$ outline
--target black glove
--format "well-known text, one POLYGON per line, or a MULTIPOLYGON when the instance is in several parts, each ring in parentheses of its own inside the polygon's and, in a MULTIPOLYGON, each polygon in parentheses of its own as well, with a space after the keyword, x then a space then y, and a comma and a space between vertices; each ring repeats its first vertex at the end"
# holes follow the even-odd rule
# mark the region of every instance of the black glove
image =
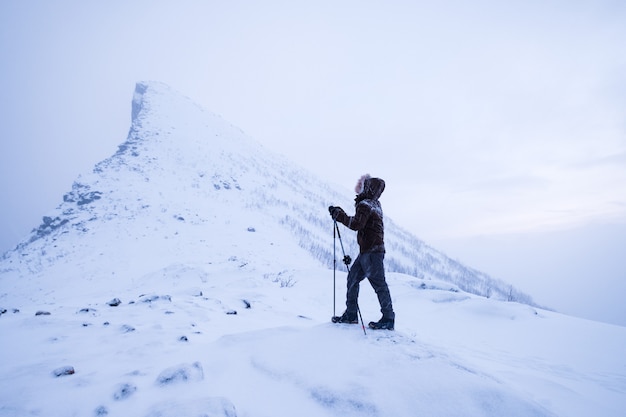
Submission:
POLYGON ((329 212, 333 220, 337 220, 337 216, 340 215, 338 214, 344 211, 339 207, 331 206, 329 208, 329 212))

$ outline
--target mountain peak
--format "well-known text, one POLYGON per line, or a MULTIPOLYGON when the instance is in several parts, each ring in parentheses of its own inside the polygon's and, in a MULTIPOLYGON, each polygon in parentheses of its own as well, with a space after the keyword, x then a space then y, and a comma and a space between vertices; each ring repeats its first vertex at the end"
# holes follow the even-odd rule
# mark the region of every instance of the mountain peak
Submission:
POLYGON ((135 91, 133 95, 132 104, 132 122, 134 122, 143 108, 144 94, 148 88, 148 82, 137 82, 136 84, 135 91))

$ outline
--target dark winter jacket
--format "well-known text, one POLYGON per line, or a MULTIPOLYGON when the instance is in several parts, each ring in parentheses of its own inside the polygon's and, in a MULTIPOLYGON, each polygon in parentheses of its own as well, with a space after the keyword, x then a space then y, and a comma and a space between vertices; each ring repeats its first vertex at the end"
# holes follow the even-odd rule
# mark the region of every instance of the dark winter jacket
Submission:
POLYGON ((357 239, 360 249, 360 253, 376 252, 381 253, 385 253, 384 240, 384 235, 383 214, 379 198, 384 190, 385 186, 385 182, 379 178, 368 178, 364 179, 362 192, 356 196, 355 202, 355 214, 353 217, 349 216, 342 210, 337 214, 336 220, 340 222, 350 229, 357 231, 357 239))

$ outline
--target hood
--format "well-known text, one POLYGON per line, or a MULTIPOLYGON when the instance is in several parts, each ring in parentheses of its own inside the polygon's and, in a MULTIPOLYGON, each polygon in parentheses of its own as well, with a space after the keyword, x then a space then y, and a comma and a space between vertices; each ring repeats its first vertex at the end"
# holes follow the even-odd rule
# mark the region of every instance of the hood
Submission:
POLYGON ((364 178, 362 192, 363 197, 370 199, 378 200, 385 188, 385 181, 379 178, 374 178, 368 177, 364 178))

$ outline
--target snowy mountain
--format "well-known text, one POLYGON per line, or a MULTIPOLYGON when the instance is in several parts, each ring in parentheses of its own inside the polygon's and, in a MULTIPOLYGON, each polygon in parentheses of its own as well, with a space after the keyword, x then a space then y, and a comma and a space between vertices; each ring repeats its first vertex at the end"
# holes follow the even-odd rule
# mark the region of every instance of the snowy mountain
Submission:
MULTIPOLYGON (((98 164, 92 173, 80 177, 55 211, 46 216, 27 241, 5 255, 8 265, 21 271, 38 272, 59 263, 74 263, 75 259, 88 266, 97 265, 99 259, 115 259, 106 270, 91 271, 90 275, 108 276, 129 263, 162 261, 163 266, 183 257, 189 243, 194 245, 194 258, 198 251, 216 251, 216 245, 227 253, 252 261, 258 245, 271 245, 274 251, 271 257, 284 267, 310 264, 310 257, 329 267, 333 266, 332 226, 327 211, 329 204, 339 204, 349 210, 353 205, 348 191, 335 189, 281 157, 267 151, 233 126, 162 84, 154 83, 137 83, 132 104, 132 124, 128 138, 114 155, 98 164), (288 261, 282 251, 295 243, 305 251, 288 261), (102 245, 103 238, 109 238, 106 250, 102 245)), ((400 228, 386 218, 387 270, 423 278, 448 281, 471 293, 533 305, 531 297, 505 283, 450 259, 400 228)), ((344 235, 347 254, 357 255, 358 251, 353 232, 344 235)))
MULTIPOLYGON (((0 416, 296 416, 621 416, 626 406, 626 328, 566 317, 534 306, 530 297, 500 281, 455 262, 385 219, 388 279, 397 316, 396 332, 364 331, 360 327, 327 323, 336 308, 341 313, 346 271, 338 271, 336 284, 333 278, 333 227, 326 208, 332 203, 348 209, 353 205, 348 191, 337 189, 257 144, 237 128, 160 83, 138 83, 132 102, 132 124, 128 137, 115 154, 75 181, 60 206, 46 215, 38 228, 0 261, 0 416)), ((380 318, 374 292, 364 282, 359 303, 366 322, 380 318)), ((347 253, 357 255, 353 232, 341 233, 347 253)))

